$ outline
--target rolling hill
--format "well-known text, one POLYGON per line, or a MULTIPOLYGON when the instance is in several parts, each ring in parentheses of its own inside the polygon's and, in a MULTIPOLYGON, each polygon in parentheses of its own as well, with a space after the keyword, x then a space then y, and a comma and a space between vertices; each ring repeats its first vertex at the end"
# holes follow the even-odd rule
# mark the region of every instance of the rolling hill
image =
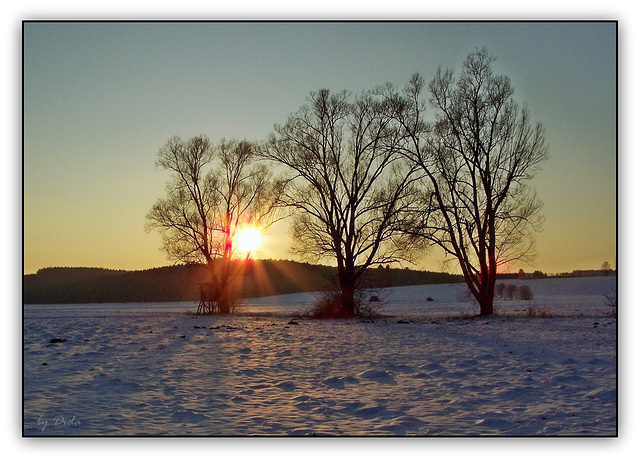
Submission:
MULTIPOLYGON (((198 284, 209 280, 205 267, 197 265, 177 265, 137 271, 130 271, 93 268, 44 268, 33 274, 23 275, 23 304, 63 304, 86 303, 195 301, 199 299, 198 284)), ((330 266, 316 265, 286 260, 256 260, 247 265, 238 279, 238 288, 241 297, 246 298, 301 292, 326 290, 331 287, 336 269, 330 266)), ((383 287, 437 283, 450 283, 463 281, 461 276, 444 273, 378 267, 367 271, 365 283, 366 287, 383 287)))

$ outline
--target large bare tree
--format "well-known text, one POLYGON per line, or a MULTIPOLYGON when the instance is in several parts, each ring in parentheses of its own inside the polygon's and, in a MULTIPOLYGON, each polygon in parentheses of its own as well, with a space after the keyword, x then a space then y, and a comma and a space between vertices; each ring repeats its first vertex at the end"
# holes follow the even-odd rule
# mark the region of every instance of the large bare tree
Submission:
POLYGON ((480 306, 480 315, 492 315, 497 268, 515 260, 527 260, 535 256, 534 237, 542 222, 541 203, 527 184, 549 153, 540 123, 532 127, 526 106, 521 108, 513 99, 514 91, 507 77, 495 75, 491 66, 495 58, 483 48, 469 55, 457 80, 452 71, 439 70, 429 85, 430 103, 435 112, 435 123, 425 123, 426 104, 420 99, 425 81, 416 74, 404 92, 395 91, 388 86, 382 90, 406 136, 405 155, 420 168, 425 189, 420 215, 412 221, 409 231, 413 236, 439 246, 451 258, 458 261, 468 287, 480 306))
POLYGON ((208 267, 214 289, 215 297, 220 313, 231 313, 234 295, 230 290, 233 282, 240 272, 242 266, 233 260, 238 256, 236 234, 244 227, 264 228, 273 223, 276 215, 274 211, 274 183, 266 166, 256 162, 256 157, 252 144, 246 141, 224 140, 214 147, 206 136, 197 136, 185 141, 176 136, 170 139, 158 152, 156 165, 172 174, 166 188, 166 197, 157 200, 146 217, 146 231, 158 230, 162 236, 163 248, 170 259, 177 262, 202 264, 208 267))
POLYGON ((367 268, 374 264, 386 264, 400 261, 409 253, 410 247, 399 247, 394 240, 399 234, 400 224, 415 192, 412 186, 411 172, 398 149, 398 144, 402 139, 382 101, 371 93, 364 93, 354 98, 346 91, 333 94, 325 89, 310 94, 308 103, 290 116, 285 124, 275 126, 275 131, 262 146, 262 156, 286 166, 289 172, 284 190, 279 199, 280 203, 294 209, 291 231, 293 251, 307 260, 315 262, 325 259, 332 259, 337 263, 338 315, 357 315, 359 306, 354 296, 367 268))

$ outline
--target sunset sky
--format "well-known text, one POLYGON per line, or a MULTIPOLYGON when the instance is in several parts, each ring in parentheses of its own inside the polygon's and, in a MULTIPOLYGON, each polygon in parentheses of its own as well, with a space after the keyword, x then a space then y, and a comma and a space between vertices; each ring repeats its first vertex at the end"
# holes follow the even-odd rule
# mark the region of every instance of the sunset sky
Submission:
MULTIPOLYGON (((467 54, 484 45, 497 59, 493 70, 510 77, 517 101, 528 105, 532 120, 544 124, 550 157, 532 183, 544 204, 545 226, 537 238, 538 258, 532 263, 511 268, 551 273, 600 267, 604 261, 616 265, 616 128, 616 23, 397 22, 371 23, 216 23, 48 23, 28 22, 24 24, 24 141, 24 274, 49 266, 87 266, 120 269, 143 269, 171 264, 160 249, 160 236, 144 232, 145 214, 163 193, 168 175, 153 165, 158 150, 174 134, 186 139, 204 133, 215 143, 224 138, 262 140, 273 131, 274 123, 284 123, 288 114, 300 108, 309 92, 324 88, 358 92, 386 82, 404 86, 416 71, 430 82, 439 66, 459 71, 467 54)), ((284 222, 265 233, 258 258, 290 258, 287 226, 284 222)), ((442 271, 442 253, 434 249, 415 268, 442 271)))

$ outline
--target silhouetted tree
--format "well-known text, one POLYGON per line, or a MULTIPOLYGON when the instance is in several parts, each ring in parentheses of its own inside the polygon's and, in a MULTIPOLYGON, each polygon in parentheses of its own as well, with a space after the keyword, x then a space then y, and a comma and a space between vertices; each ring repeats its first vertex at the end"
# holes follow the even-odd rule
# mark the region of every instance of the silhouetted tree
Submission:
POLYGON ((480 315, 492 315, 495 283, 498 266, 517 260, 529 261, 534 255, 534 236, 542 222, 541 203, 525 183, 534 175, 539 163, 547 158, 548 152, 541 124, 531 126, 526 107, 520 108, 513 98, 513 90, 508 77, 494 75, 491 65, 495 59, 484 48, 471 53, 466 59, 460 76, 456 81, 452 71, 439 70, 429 85, 430 103, 435 111, 435 122, 427 124, 424 120, 426 105, 420 98, 425 83, 417 73, 403 93, 388 86, 382 90, 394 109, 397 121, 403 128, 406 142, 405 153, 421 170, 426 192, 420 213, 407 231, 412 237, 426 240, 442 248, 448 256, 458 261, 468 287, 480 306, 480 315))
POLYGON ((369 266, 400 261, 409 254, 411 247, 397 247, 395 240, 399 236, 400 224, 414 198, 415 190, 412 186, 411 172, 398 149, 399 133, 383 103, 371 93, 364 93, 352 99, 346 90, 332 95, 326 88, 311 94, 306 105, 290 116, 285 124, 275 126, 275 131, 262 146, 262 154, 266 158, 287 166, 290 173, 287 177, 284 192, 279 199, 281 203, 296 210, 291 227, 292 250, 306 260, 315 261, 330 258, 336 260, 339 310, 345 315, 357 315, 358 307, 354 297, 359 281, 369 266))
POLYGON ((601 268, 603 275, 607 276, 610 275, 611 269, 611 265, 606 261, 602 264, 601 268))
POLYGON ((171 180, 167 183, 166 198, 159 199, 148 213, 146 219, 146 231, 158 230, 161 234, 164 250, 170 259, 178 262, 203 264, 209 268, 220 313, 231 313, 233 295, 229 289, 242 268, 233 259, 237 255, 235 237, 238 231, 245 227, 265 228, 274 221, 274 183, 266 166, 255 162, 256 158, 252 144, 245 141, 221 141, 215 148, 206 136, 196 136, 185 142, 177 136, 172 138, 158 152, 156 166, 171 172, 171 180))

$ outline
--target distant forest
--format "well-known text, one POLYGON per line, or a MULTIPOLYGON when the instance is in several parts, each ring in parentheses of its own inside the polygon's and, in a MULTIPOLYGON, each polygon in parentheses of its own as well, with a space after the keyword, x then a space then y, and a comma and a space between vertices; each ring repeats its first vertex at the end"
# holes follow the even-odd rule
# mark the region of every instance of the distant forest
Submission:
MULTIPOLYGON (((199 300, 199 283, 208 282, 208 274, 204 267, 197 265, 178 265, 137 271, 130 271, 95 268, 47 268, 23 277, 23 304, 56 304, 195 301, 199 300)), ((336 273, 336 267, 309 264, 285 260, 255 260, 248 263, 236 282, 240 297, 248 298, 300 292, 329 290, 336 273)), ((464 282, 462 276, 445 273, 380 267, 367 270, 365 286, 373 288, 413 285, 464 282)))

